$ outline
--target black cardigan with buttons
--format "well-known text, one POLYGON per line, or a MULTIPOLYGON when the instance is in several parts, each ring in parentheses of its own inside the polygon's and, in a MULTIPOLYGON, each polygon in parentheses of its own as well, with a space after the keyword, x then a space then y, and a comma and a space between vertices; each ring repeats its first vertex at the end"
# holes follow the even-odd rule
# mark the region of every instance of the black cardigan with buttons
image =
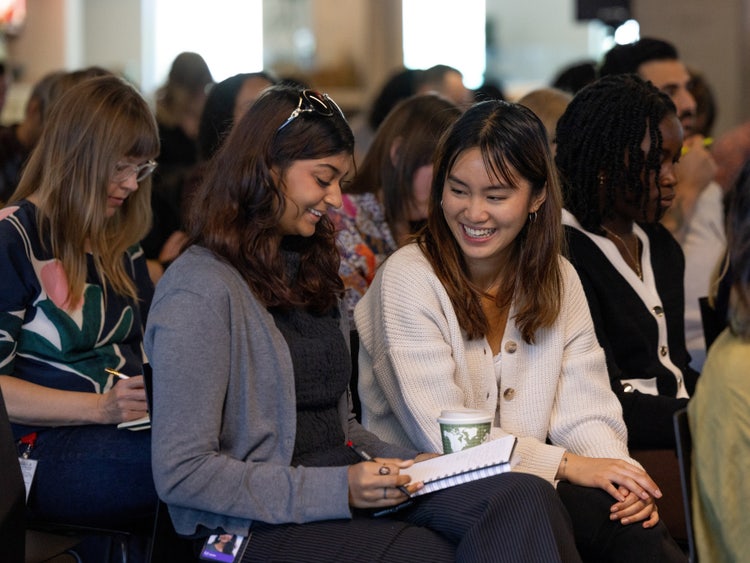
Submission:
POLYGON ((660 224, 640 224, 648 237, 656 286, 664 311, 668 334, 668 350, 659 347, 656 315, 633 289, 596 245, 586 234, 571 226, 565 226, 569 257, 579 273, 590 307, 598 339, 605 351, 612 387, 621 402, 629 436, 628 445, 633 448, 667 448, 675 446, 672 416, 675 411, 687 405, 687 399, 676 399, 677 381, 674 374, 659 361, 659 354, 668 354, 672 361, 682 372, 687 392, 692 395, 699 374, 689 366, 690 358, 686 348, 684 325, 684 256, 679 245, 667 229, 660 224), (636 391, 626 392, 620 380, 656 378, 659 395, 649 395, 636 391))

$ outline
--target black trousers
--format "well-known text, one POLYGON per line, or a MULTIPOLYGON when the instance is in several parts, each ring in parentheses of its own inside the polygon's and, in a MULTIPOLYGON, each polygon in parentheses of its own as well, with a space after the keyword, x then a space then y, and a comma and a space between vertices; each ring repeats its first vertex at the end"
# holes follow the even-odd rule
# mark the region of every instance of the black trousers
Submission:
POLYGON ((567 482, 559 482, 557 490, 572 519, 577 547, 584 561, 594 563, 614 562, 621 563, 687 563, 687 557, 670 535, 665 524, 661 520, 655 528, 646 529, 642 527, 642 522, 624 525, 617 521, 609 521, 610 507, 617 501, 607 493, 600 489, 573 485, 567 482))
POLYGON ((353 519, 284 525, 254 524, 243 562, 361 562, 381 561, 478 562, 579 562, 580 558, 576 550, 570 519, 560 499, 551 485, 536 476, 513 473, 507 473, 419 497, 411 507, 387 517, 375 518, 358 512, 353 519))

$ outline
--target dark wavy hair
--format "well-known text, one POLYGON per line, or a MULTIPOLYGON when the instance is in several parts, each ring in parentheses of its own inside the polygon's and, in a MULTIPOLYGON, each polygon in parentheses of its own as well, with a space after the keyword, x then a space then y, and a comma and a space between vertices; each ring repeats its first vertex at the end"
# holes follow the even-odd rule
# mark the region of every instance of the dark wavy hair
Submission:
POLYGON ((286 172, 295 161, 322 158, 343 153, 352 155, 354 144, 352 132, 344 117, 336 110, 329 116, 305 111, 279 131, 280 127, 299 104, 301 89, 276 85, 265 91, 234 127, 209 164, 202 183, 192 201, 188 219, 188 244, 194 243, 206 247, 238 270, 258 299, 266 306, 282 308, 304 307, 314 312, 325 312, 335 305, 343 290, 343 284, 338 274, 339 258, 332 221, 325 215, 319 222, 312 237, 283 237, 301 253, 301 266, 293 284, 288 278, 281 250, 282 238, 277 229, 286 204, 281 182, 286 172), (281 181, 275 180, 271 170, 277 172, 281 181))
POLYGON ((471 282, 462 252, 447 223, 441 207, 442 194, 447 178, 460 155, 469 149, 478 148, 483 156, 488 174, 511 184, 517 182, 512 170, 531 184, 532 197, 546 190, 546 198, 538 210, 535 221, 529 220, 516 238, 510 261, 505 268, 506 274, 497 293, 497 304, 504 308, 514 300, 517 312, 515 322, 525 341, 532 344, 537 329, 552 325, 559 314, 562 291, 562 278, 559 259, 562 246, 561 195, 544 126, 534 113, 524 106, 497 100, 479 102, 466 111, 443 136, 437 150, 427 226, 418 234, 418 242, 451 299, 460 325, 471 339, 484 337, 488 330, 488 322, 481 305, 483 290, 471 282))
POLYGON ((644 183, 651 173, 655 174, 658 186, 662 143, 659 125, 666 116, 676 112, 674 105, 668 96, 633 73, 601 78, 583 89, 575 96, 557 123, 556 134, 557 146, 555 160, 560 175, 565 208, 572 213, 583 227, 590 232, 600 233, 602 221, 611 215, 615 201, 626 191, 642 201, 643 219, 646 220, 646 194, 649 188, 644 183), (643 153, 641 145, 648 131, 651 143, 648 155, 643 153))
POLYGON ((267 81, 271 85, 276 83, 276 79, 268 72, 258 72, 237 74, 222 81, 212 86, 207 98, 201 115, 198 138, 199 153, 202 160, 208 160, 216 151, 233 124, 235 102, 240 91, 246 81, 254 78, 267 81))

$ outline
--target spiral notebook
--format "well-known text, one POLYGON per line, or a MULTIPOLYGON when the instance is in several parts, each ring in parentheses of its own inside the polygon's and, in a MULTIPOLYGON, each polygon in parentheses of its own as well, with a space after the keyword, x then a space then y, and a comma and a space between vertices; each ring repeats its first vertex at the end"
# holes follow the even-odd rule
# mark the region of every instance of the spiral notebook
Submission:
POLYGON ((508 435, 461 451, 436 457, 416 464, 402 472, 410 475, 412 482, 424 481, 424 487, 411 495, 418 496, 464 483, 510 471, 511 467, 510 461, 516 442, 515 436, 508 435))

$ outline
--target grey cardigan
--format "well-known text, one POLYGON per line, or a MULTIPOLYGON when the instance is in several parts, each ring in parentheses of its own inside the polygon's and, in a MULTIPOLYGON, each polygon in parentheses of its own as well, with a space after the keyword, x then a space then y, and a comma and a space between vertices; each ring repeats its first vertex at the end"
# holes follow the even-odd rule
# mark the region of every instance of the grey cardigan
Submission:
MULTIPOLYGON (((186 535, 222 528, 229 533, 245 535, 254 520, 272 523, 296 523, 349 517, 347 467, 291 467, 296 427, 296 405, 293 368, 289 350, 270 313, 260 304, 237 271, 204 248, 193 246, 171 265, 157 287, 145 335, 145 350, 153 369, 153 408, 152 433, 153 474, 158 495, 167 503, 177 532, 186 535)), ((338 402, 344 435, 374 455, 407 458, 415 456, 416 451, 386 444, 362 428, 351 413, 351 398, 348 392, 338 402)), ((346 315, 342 315, 342 330, 347 339, 346 315)))

